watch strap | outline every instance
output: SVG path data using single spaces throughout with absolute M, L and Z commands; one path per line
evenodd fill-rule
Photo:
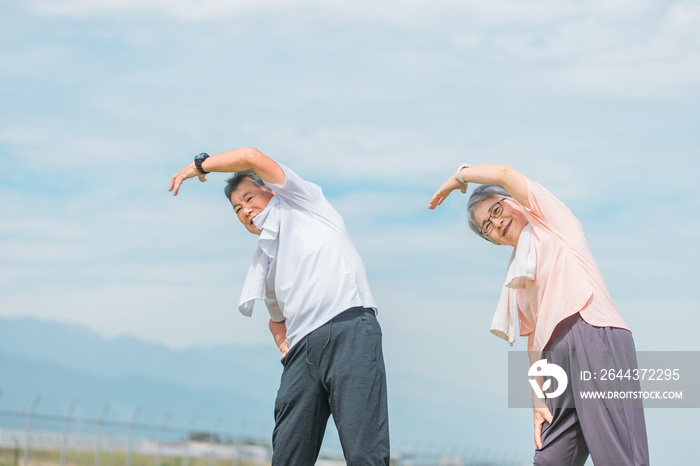
M 206 161 L 206 158 L 211 157 L 206 153 L 201 153 L 194 158 L 194 163 L 196 168 L 201 174 L 205 175 L 209 173 L 202 168 L 202 164 L 205 159 Z

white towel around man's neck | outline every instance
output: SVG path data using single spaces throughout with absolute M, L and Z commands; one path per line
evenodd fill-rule
M 516 337 L 516 324 L 518 317 L 516 294 L 515 290 L 525 288 L 526 280 L 534 280 L 536 267 L 536 257 L 534 243 L 534 237 L 532 233 L 532 227 L 528 224 L 522 230 L 509 262 L 504 283 L 491 325 L 491 332 L 495 335 L 506 340 L 512 346 Z
M 239 311 L 246 316 L 251 316 L 255 300 L 265 300 L 266 296 L 265 283 L 271 261 L 276 255 L 277 236 L 279 231 L 279 210 L 277 206 L 280 202 L 279 196 L 273 196 L 266 207 L 252 222 L 262 230 L 258 241 L 258 245 L 249 268 L 239 301 Z M 276 306 L 272 306 L 278 314 L 282 314 Z

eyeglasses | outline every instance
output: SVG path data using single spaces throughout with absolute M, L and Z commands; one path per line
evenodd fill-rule
M 502 198 L 492 206 L 489 210 L 489 217 L 482 225 L 480 233 L 482 235 L 486 235 L 490 234 L 493 228 L 493 224 L 491 221 L 491 219 L 499 218 L 503 211 L 503 207 L 501 202 L 507 198 Z

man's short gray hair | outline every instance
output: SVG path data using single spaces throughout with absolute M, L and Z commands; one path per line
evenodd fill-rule
M 491 238 L 489 236 L 481 234 L 481 225 L 477 223 L 474 216 L 474 212 L 477 206 L 482 202 L 489 199 L 498 198 L 498 199 L 505 198 L 512 199 L 512 195 L 511 197 L 502 185 L 479 185 L 471 194 L 468 202 L 467 213 L 468 222 L 471 229 L 478 235 L 495 244 L 499 244 Z
M 251 170 L 248 170 L 235 173 L 230 177 L 226 180 L 225 195 L 228 200 L 231 201 L 231 196 L 238 187 L 241 182 L 245 179 L 249 179 L 259 186 L 263 188 L 268 189 L 264 182 L 256 173 Z

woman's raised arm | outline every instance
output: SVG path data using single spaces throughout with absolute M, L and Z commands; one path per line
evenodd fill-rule
M 459 189 L 462 193 L 466 193 L 468 183 L 472 182 L 480 184 L 502 185 L 513 198 L 522 205 L 529 207 L 527 191 L 527 185 L 526 178 L 521 173 L 507 165 L 485 164 L 469 167 L 463 167 L 448 178 L 432 197 L 429 204 L 429 209 L 433 209 L 442 203 L 452 191 Z

